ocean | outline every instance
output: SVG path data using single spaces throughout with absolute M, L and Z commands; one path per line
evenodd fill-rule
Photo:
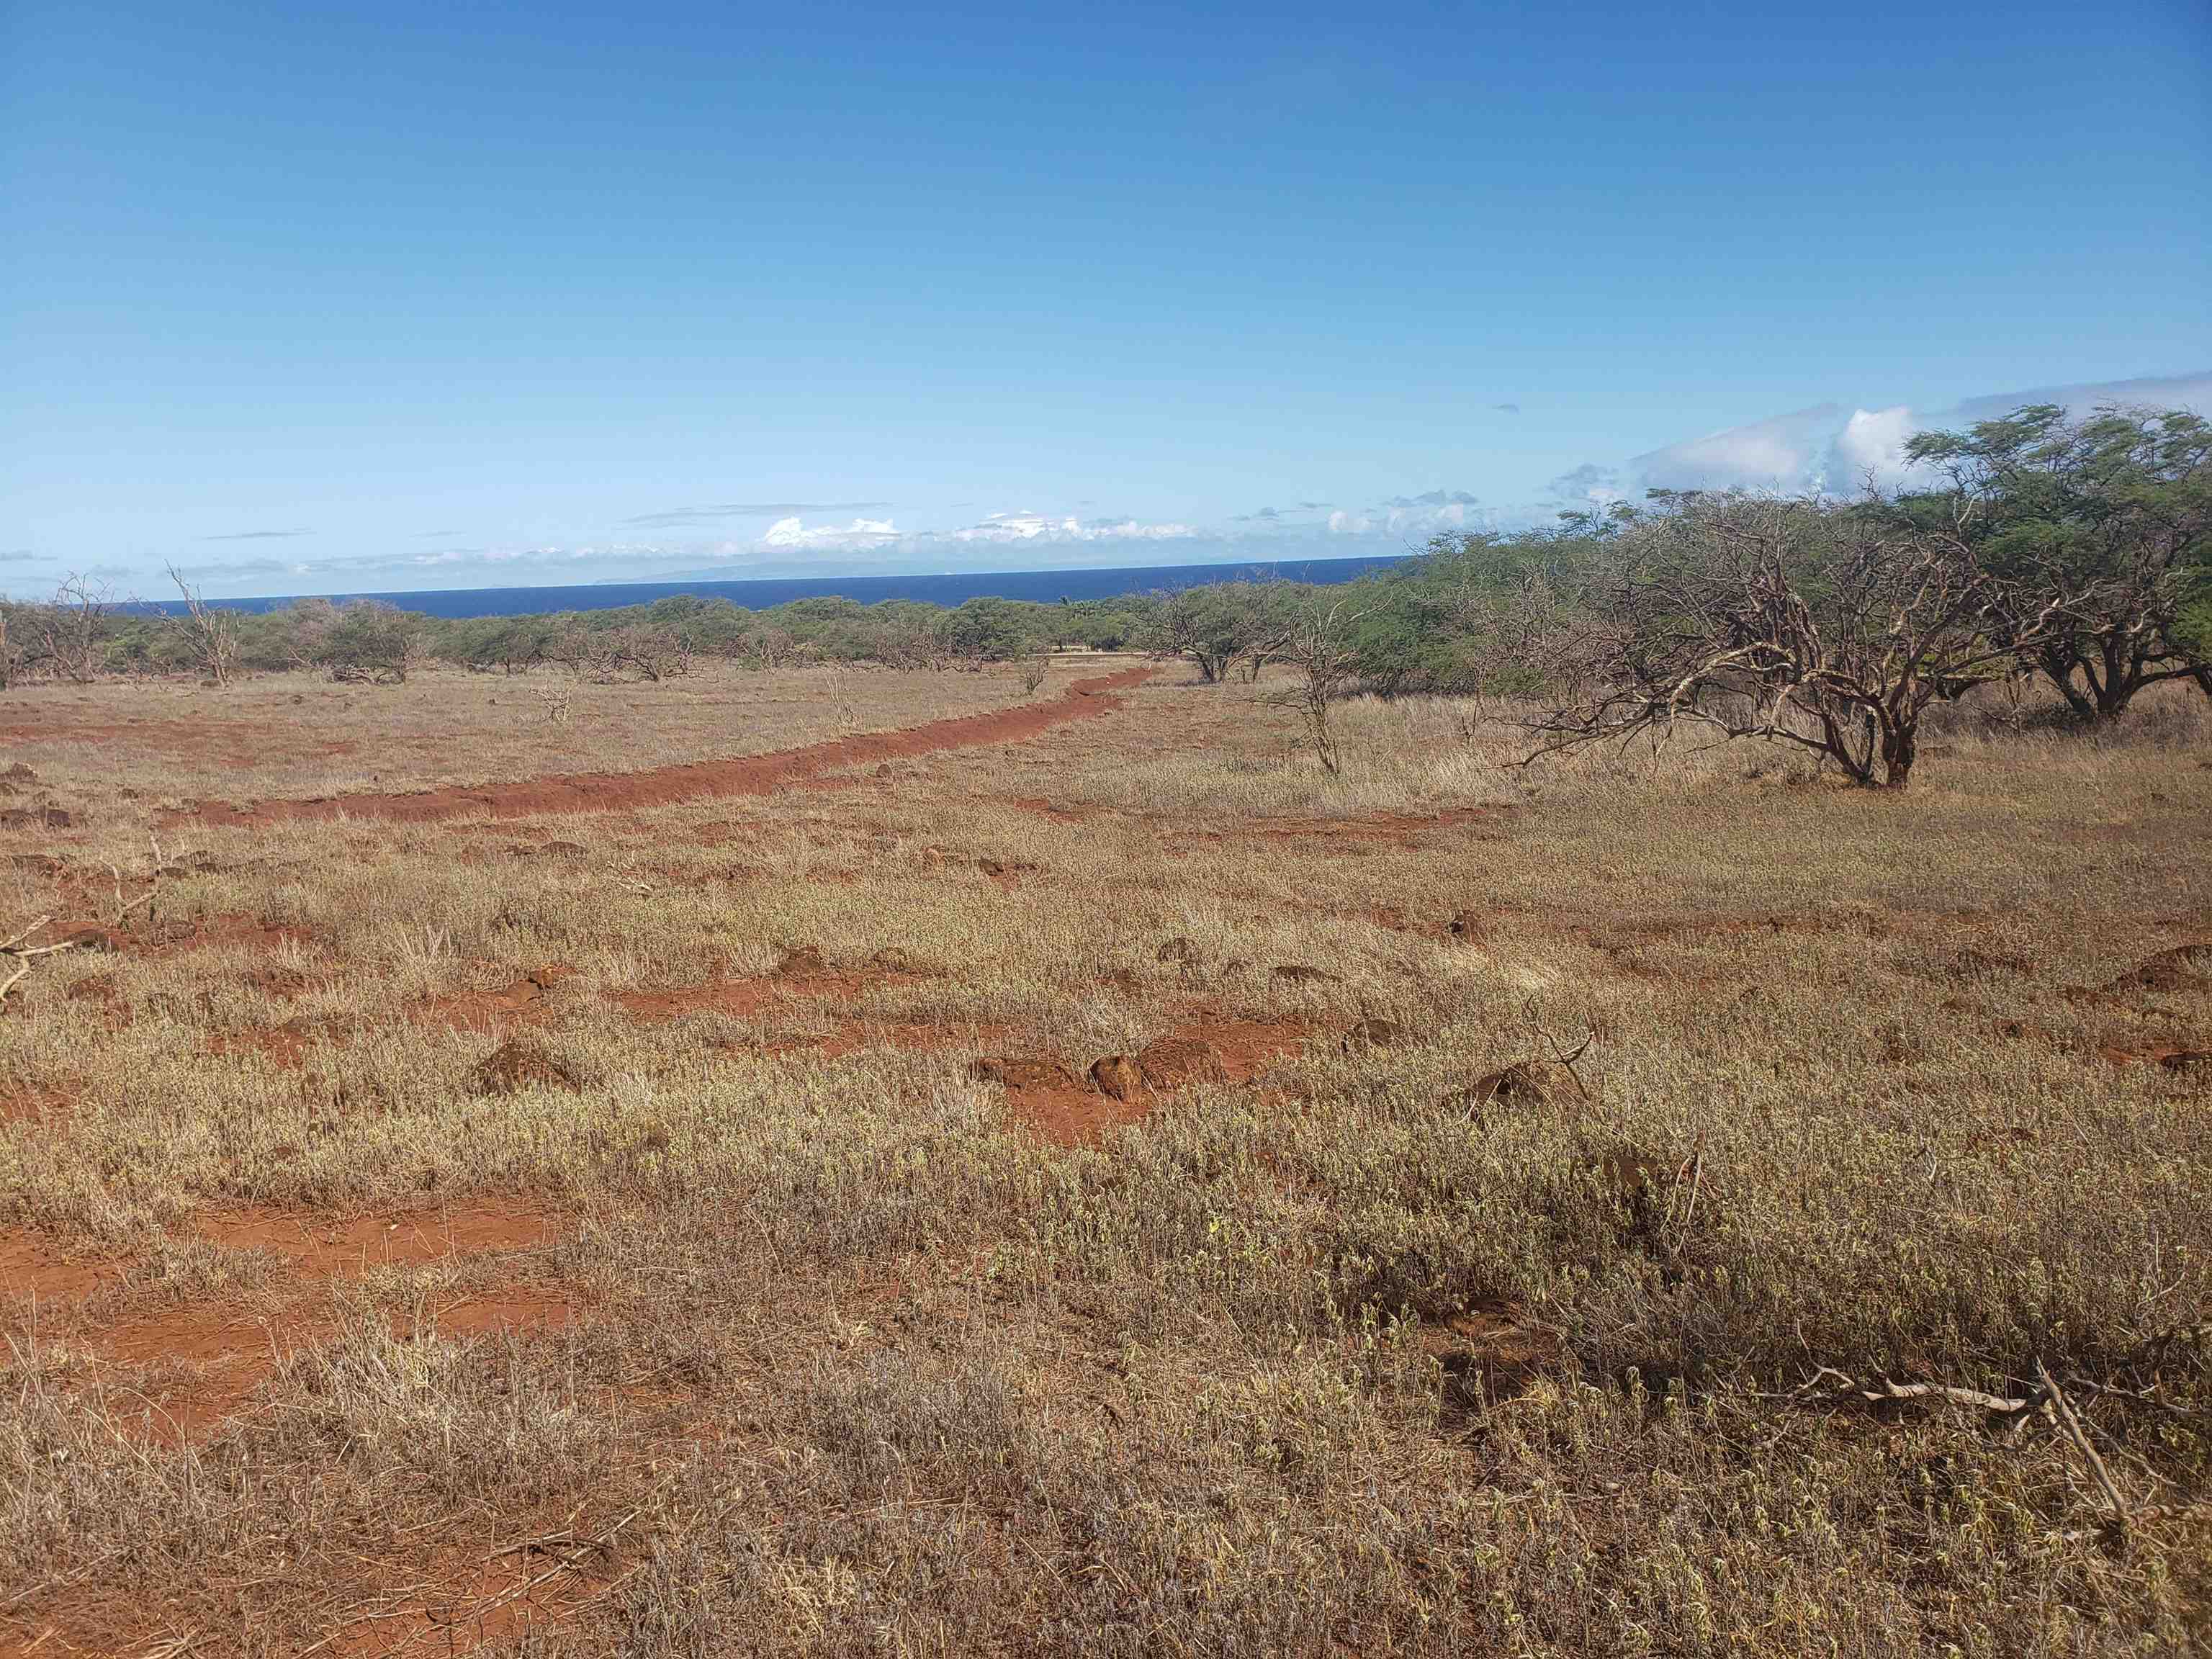
M 720 581 L 690 580 L 386 592 L 331 596 L 341 599 L 371 598 L 415 612 L 447 618 L 466 618 L 636 606 L 681 593 L 726 599 L 743 608 L 757 611 L 805 598 L 835 596 L 869 604 L 895 599 L 921 601 L 951 607 L 974 598 L 994 597 L 1046 603 L 1101 599 L 1242 579 L 1276 578 L 1322 585 L 1340 584 L 1398 562 L 1405 555 L 1117 568 L 873 576 L 851 575 Z M 296 603 L 289 596 L 210 601 L 258 614 Z M 171 615 L 183 611 L 178 601 L 149 601 L 143 608 Z

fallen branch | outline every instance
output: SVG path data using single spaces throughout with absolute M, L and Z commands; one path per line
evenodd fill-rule
M 2039 1402 L 2036 1396 L 2020 1398 L 2001 1396 L 1964 1387 L 1931 1382 L 1901 1383 L 1882 1378 L 1876 1386 L 1859 1389 L 1862 1397 L 1871 1402 L 1938 1398 L 1956 1404 L 1973 1407 L 1991 1413 L 2008 1415 L 2024 1412 Z
M 2037 1363 L 2038 1376 L 2061 1425 L 2076 1448 L 2081 1452 L 2113 1513 L 2115 1523 L 2124 1528 L 2130 1520 L 2129 1507 L 2120 1494 L 2103 1460 L 2087 1437 L 2064 1394 L 2039 1358 Z
M 5 941 L 0 941 L 0 956 L 15 959 L 18 965 L 0 983 L 0 1000 L 4 1000 L 9 991 L 29 973 L 31 960 L 74 948 L 78 941 L 72 939 L 41 945 L 29 945 L 28 940 L 52 919 L 49 916 L 42 916 L 22 928 Z

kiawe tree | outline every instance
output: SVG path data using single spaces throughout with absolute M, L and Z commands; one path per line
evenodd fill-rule
M 1932 702 L 2006 674 L 2063 624 L 2069 594 L 2032 601 L 1983 565 L 1959 534 L 1913 524 L 1878 501 L 1854 506 L 1725 495 L 1680 498 L 1606 543 L 1610 557 L 1585 587 L 1579 655 L 1590 672 L 1592 690 L 1539 720 L 1536 758 L 1600 743 L 1693 726 L 1723 738 L 1756 738 L 1800 746 L 1824 757 L 1860 785 L 1904 788 L 1913 774 L 1921 719 Z
M 1903 496 L 1895 506 L 1912 523 L 1954 532 L 2021 604 L 2017 626 L 2038 631 L 2020 640 L 2022 658 L 2057 689 L 2080 718 L 2100 723 L 2117 719 L 2147 686 L 2185 677 L 2212 695 L 2212 422 L 2190 411 L 2101 409 L 2087 418 L 2070 421 L 2058 405 L 2036 404 L 1960 432 L 1927 431 L 1908 442 L 1907 457 L 1946 476 L 1948 488 Z

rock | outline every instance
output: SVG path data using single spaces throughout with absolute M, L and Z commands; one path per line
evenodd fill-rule
M 878 778 L 887 778 L 892 775 L 892 769 L 888 761 L 878 764 L 875 769 L 874 775 Z
M 1271 969 L 1271 979 L 1278 984 L 1299 985 L 1316 983 L 1342 983 L 1341 976 L 1310 965 L 1293 963 L 1275 965 Z
M 1341 1041 L 1342 1049 L 1348 1054 L 1362 1048 L 1399 1046 L 1407 1041 L 1408 1035 L 1402 1026 L 1389 1019 L 1371 1017 L 1360 1019 L 1346 1030 Z
M 1117 1101 L 1127 1102 L 1134 1098 L 1144 1085 L 1145 1077 L 1137 1064 L 1126 1055 L 1114 1054 L 1096 1060 L 1090 1068 L 1091 1079 L 1101 1092 Z
M 1157 1089 L 1169 1090 L 1197 1083 L 1225 1082 L 1228 1073 L 1218 1052 L 1210 1044 L 1201 1040 L 1185 1037 L 1167 1037 L 1146 1047 L 1136 1057 L 1136 1063 L 1146 1080 Z
M 576 1087 L 578 1079 L 573 1069 L 540 1048 L 520 1039 L 511 1039 L 501 1044 L 475 1067 L 471 1076 L 474 1091 L 480 1095 L 509 1095 L 528 1088 Z

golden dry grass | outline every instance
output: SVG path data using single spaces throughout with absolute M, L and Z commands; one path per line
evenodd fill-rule
M 127 922 L 125 949 L 46 957 L 0 1007 L 0 1276 L 12 1292 L 0 1404 L 0 1638 L 40 1651 L 300 1651 L 736 1652 L 2154 1653 L 2205 1643 L 2212 1077 L 2132 1057 L 2212 1046 L 2212 955 L 2130 980 L 2154 954 L 2212 939 L 2212 746 L 2196 707 L 2171 699 L 2120 743 L 1996 732 L 1955 714 L 1905 797 L 1849 792 L 1763 751 L 1604 757 L 1522 775 L 1496 713 L 1427 702 L 1345 707 L 1346 775 L 1322 776 L 1268 687 L 1195 688 L 1165 671 L 1110 717 L 770 796 L 535 820 L 307 823 L 164 831 L 177 871 Z M 50 750 L 32 761 L 83 824 L 8 832 L 3 914 L 103 920 L 114 862 L 131 884 L 162 798 L 252 798 L 305 777 L 294 748 L 256 772 L 115 744 L 109 774 Z M 1001 1088 L 969 1063 L 1001 1054 L 1081 1068 L 1181 1033 L 1251 1062 L 1108 1112 L 1073 1085 Z M 2027 1395 L 2042 1364 L 2058 1379 L 2128 1510 L 2124 1524 L 2057 1416 L 1861 1395 L 1889 1382 Z M 942 712 L 907 676 L 827 676 L 871 730 Z M 727 750 L 662 710 L 639 757 Z M 464 781 L 536 769 L 535 751 L 454 752 Z M 1019 695 L 997 675 L 944 677 L 948 708 Z M 1517 1061 L 1541 1093 L 1470 1087 Z M 1362 1018 L 1400 1028 L 1384 1045 L 1340 1040 Z M 478 1069 L 510 1042 L 512 1092 Z
M 179 680 L 31 684 L 11 690 L 0 702 L 0 747 L 52 781 L 58 799 L 94 799 L 101 789 L 132 788 L 158 802 L 409 791 L 573 772 L 623 772 L 726 756 L 757 754 L 1000 707 L 1024 694 L 1005 677 L 853 668 L 751 671 L 708 658 L 681 678 L 601 684 L 551 670 L 518 678 L 431 665 L 398 686 L 335 684 L 307 674 L 260 676 L 221 693 Z

